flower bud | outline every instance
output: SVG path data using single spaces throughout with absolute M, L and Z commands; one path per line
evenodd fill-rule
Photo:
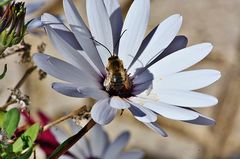
M 20 2 L 16 3 L 14 2 L 4 7 L 1 7 L 0 12 L 0 54 L 3 53 L 6 48 L 18 44 L 22 39 L 24 37 L 27 25 L 26 23 L 25 25 L 25 19 L 26 9 L 23 2 Z

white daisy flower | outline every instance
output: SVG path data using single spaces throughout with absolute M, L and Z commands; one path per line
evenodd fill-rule
M 201 108 L 216 105 L 218 101 L 215 97 L 197 92 L 195 90 L 205 87 L 213 83 L 220 78 L 220 72 L 215 70 L 207 69 L 184 71 L 186 69 L 197 63 L 207 56 L 212 49 L 212 45 L 208 43 L 197 44 L 186 48 L 187 42 L 186 37 L 177 35 L 182 23 L 182 16 L 177 14 L 169 17 L 162 22 L 145 37 L 150 11 L 150 0 L 134 0 L 123 23 L 121 10 L 117 0 L 87 0 L 86 3 L 88 20 L 90 31 L 77 11 L 75 6 L 71 0 L 64 0 L 64 7 L 66 18 L 71 30 L 70 30 L 56 18 L 49 14 L 44 14 L 41 19 L 50 38 L 53 44 L 56 48 L 65 58 L 66 62 L 45 54 L 35 54 L 33 58 L 39 68 L 51 75 L 68 83 L 53 83 L 52 88 L 62 94 L 73 97 L 86 98 L 94 98 L 97 102 L 92 106 L 91 115 L 94 121 L 102 125 L 107 124 L 112 121 L 118 110 L 128 109 L 133 114 L 135 118 L 162 135 L 167 137 L 167 135 L 156 122 L 157 118 L 157 114 L 174 120 L 178 120 L 195 124 L 206 125 L 211 125 L 215 123 L 214 120 L 206 117 L 191 108 Z
M 138 150 L 131 150 L 127 152 L 123 152 L 124 147 L 126 146 L 130 138 L 130 133 L 128 132 L 124 132 L 122 133 L 111 143 L 107 134 L 100 125 L 96 125 L 89 131 L 90 135 L 91 136 L 81 138 L 73 147 L 69 149 L 70 155 L 65 155 L 59 158 L 62 159 L 139 159 L 143 158 L 144 154 L 142 151 Z M 56 138 L 59 143 L 61 143 L 65 141 L 69 136 L 65 131 L 59 128 L 55 127 L 50 129 Z M 78 126 L 73 122 L 69 123 L 73 134 L 75 134 L 80 131 L 81 128 Z

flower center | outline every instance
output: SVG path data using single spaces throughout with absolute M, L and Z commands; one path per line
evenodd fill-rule
M 106 68 L 107 74 L 104 81 L 103 86 L 104 84 L 105 90 L 110 94 L 108 95 L 112 96 L 129 97 L 133 95 L 131 94 L 132 90 L 132 81 L 127 73 L 126 69 L 124 69 L 122 60 L 119 59 L 118 56 L 114 55 L 108 59 L 108 63 Z

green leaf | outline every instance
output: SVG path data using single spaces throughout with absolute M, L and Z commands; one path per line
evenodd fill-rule
M 31 155 L 33 151 L 33 146 L 29 148 L 28 149 L 25 153 L 21 155 L 16 157 L 15 159 L 29 159 L 29 158 Z
M 8 139 L 9 138 L 11 138 L 18 126 L 18 125 L 20 118 L 20 113 L 18 109 L 17 108 L 13 108 L 11 109 L 6 113 L 5 118 L 3 124 L 3 129 L 6 131 Z
M 7 71 L 7 63 L 6 65 L 5 63 L 3 72 L 0 76 L 0 79 L 3 79 L 4 78 Z
M 3 128 L 3 125 L 5 117 L 6 112 L 2 111 L 0 111 L 0 128 Z
M 32 147 L 38 135 L 40 129 L 40 125 L 36 123 L 37 124 L 35 124 L 30 127 L 14 142 L 13 147 L 13 152 L 18 153 L 16 152 L 20 152 L 24 149 L 28 147 Z

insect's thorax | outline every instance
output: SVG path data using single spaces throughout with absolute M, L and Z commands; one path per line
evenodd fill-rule
M 111 56 L 108 60 L 108 63 L 106 69 L 107 73 L 106 77 L 104 81 L 104 86 L 107 92 L 109 92 L 110 95 L 115 95 L 125 97 L 129 96 L 132 88 L 132 82 L 130 79 L 128 74 L 127 73 L 126 69 L 124 69 L 123 62 L 118 57 L 118 56 L 113 55 L 115 56 Z

